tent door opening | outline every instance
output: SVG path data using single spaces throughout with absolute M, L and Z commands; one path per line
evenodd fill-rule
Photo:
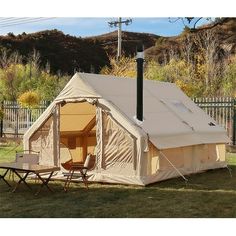
M 97 144 L 96 139 L 96 107 L 86 102 L 68 103 L 60 107 L 60 164 L 65 163 L 61 166 L 65 169 L 70 167 L 68 163 L 73 162 L 79 162 L 84 163 L 85 160 L 88 153 L 95 154 L 95 148 Z M 95 158 L 93 158 L 94 162 L 95 162 Z

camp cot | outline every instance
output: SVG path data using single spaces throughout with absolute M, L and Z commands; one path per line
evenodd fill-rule
M 207 170 L 226 167 L 225 154 L 225 145 L 229 140 L 224 129 L 220 126 L 179 89 L 175 84 L 171 83 L 147 80 L 143 81 L 144 116 L 142 123 L 136 120 L 136 80 L 131 78 L 122 78 L 113 76 L 84 73 L 76 73 L 56 98 L 24 135 L 24 149 L 38 151 L 40 152 L 40 164 L 60 166 L 62 170 L 57 174 L 58 178 L 62 177 L 63 167 L 60 165 L 70 159 L 74 161 L 84 161 L 88 152 L 95 155 L 94 167 L 89 172 L 89 181 L 127 184 L 144 185 L 171 178 Z

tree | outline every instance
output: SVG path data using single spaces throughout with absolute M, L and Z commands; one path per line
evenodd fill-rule
M 4 117 L 4 112 L 2 108 L 0 106 L 0 122 Z
M 5 53 L 2 59 L 4 59 L 4 66 L 0 70 L 0 100 L 8 100 L 15 101 L 23 94 L 30 91 L 34 91 L 40 94 L 40 99 L 51 100 L 55 98 L 67 82 L 69 78 L 68 76 L 63 76 L 51 75 L 48 70 L 49 66 L 45 69 L 40 67 L 40 58 L 39 53 L 35 51 L 26 59 L 30 62 L 23 64 L 20 60 L 12 59 L 13 58 L 17 58 L 13 55 L 9 55 Z
M 174 23 L 178 21 L 182 21 L 183 25 L 191 32 L 196 32 L 209 29 L 212 29 L 219 25 L 221 25 L 231 19 L 229 18 L 217 17 L 213 19 L 210 17 L 205 18 L 201 17 L 179 17 L 175 18 L 169 18 L 169 22 Z M 202 27 L 197 28 L 198 24 L 204 19 L 210 22 L 211 23 Z
M 12 64 L 7 67 L 7 68 L 0 70 L 0 83 L 2 95 L 2 98 L 5 100 L 10 100 L 15 101 L 19 95 L 20 89 L 20 85 L 23 78 L 22 77 L 24 68 L 22 65 L 18 64 Z
M 202 31 L 192 36 L 196 48 L 195 65 L 195 70 L 198 80 L 204 81 L 205 86 L 204 93 L 209 94 L 215 95 L 220 93 L 221 87 L 221 80 L 223 73 L 224 69 L 224 65 L 223 61 L 226 59 L 224 54 L 223 56 L 222 51 L 218 34 L 212 29 L 208 30 Z
M 5 68 L 9 67 L 12 64 L 18 64 L 22 63 L 22 55 L 21 57 L 17 51 L 16 51 L 13 53 L 9 53 L 6 48 L 2 48 L 0 51 L 0 68 L 4 69 Z
M 183 59 L 188 63 L 186 64 L 190 64 L 193 63 L 193 55 L 194 47 L 194 43 L 192 35 L 188 33 L 184 38 L 183 40 L 182 47 L 182 55 Z
M 235 83 L 236 77 L 236 56 L 235 56 L 231 58 L 231 59 L 227 65 L 225 71 L 222 81 L 223 81 L 223 94 L 226 96 L 232 96 L 236 97 L 236 81 Z

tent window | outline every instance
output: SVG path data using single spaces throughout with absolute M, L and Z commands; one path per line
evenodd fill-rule
M 192 113 L 192 111 L 184 105 L 181 101 L 175 100 L 171 102 L 172 105 L 180 111 L 183 112 L 188 113 Z

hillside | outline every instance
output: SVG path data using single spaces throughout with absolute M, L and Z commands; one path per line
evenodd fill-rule
M 236 52 L 236 18 L 226 18 L 221 26 L 221 24 L 214 27 L 209 30 L 208 29 L 211 25 L 207 25 L 200 27 L 196 30 L 192 32 L 187 29 L 182 32 L 179 36 L 171 37 L 161 37 L 157 40 L 155 45 L 148 48 L 145 54 L 147 58 L 151 58 L 156 60 L 161 64 L 165 59 L 164 57 L 168 56 L 170 53 L 175 54 L 178 56 L 189 47 L 192 46 L 192 52 L 199 53 L 201 47 L 213 47 L 213 46 L 217 47 L 218 55 L 220 58 L 224 55 L 234 55 Z
M 41 64 L 45 66 L 48 61 L 50 63 L 52 73 L 56 73 L 60 72 L 64 74 L 66 73 L 72 75 L 75 70 L 80 71 L 88 72 L 92 71 L 98 73 L 104 65 L 109 65 L 109 56 L 116 56 L 117 50 L 117 31 L 92 37 L 83 38 L 66 35 L 57 30 L 48 30 L 30 34 L 24 33 L 16 36 L 10 33 L 6 36 L 0 36 L 0 49 L 5 48 L 10 52 L 18 51 L 25 59 L 35 49 L 41 54 Z M 199 47 L 208 40 L 210 42 L 217 40 L 217 49 L 219 58 L 226 54 L 236 54 L 236 18 L 227 18 L 224 23 L 215 27 L 211 37 L 206 40 L 206 29 L 200 28 L 193 32 L 191 32 L 187 29 L 178 36 L 172 37 L 164 37 L 153 34 L 129 32 L 122 31 L 122 51 L 124 56 L 134 56 L 136 52 L 136 47 L 139 41 L 143 42 L 145 50 L 145 56 L 147 60 L 151 58 L 161 63 L 169 59 L 171 54 L 178 56 L 185 50 L 190 40 L 192 44 L 192 53 L 199 53 Z M 195 39 L 197 38 L 200 43 L 198 46 Z
M 137 53 L 136 52 L 137 43 L 142 42 L 144 46 L 144 49 L 147 49 L 155 45 L 157 39 L 161 38 L 163 37 L 153 34 L 143 33 L 139 33 L 123 31 L 122 34 L 122 51 L 123 55 L 128 56 L 133 56 Z M 104 49 L 107 53 L 108 55 L 112 56 L 116 56 L 117 52 L 117 42 L 118 44 L 117 37 L 117 31 L 113 31 L 113 32 L 93 37 L 88 37 L 84 39 L 88 39 L 87 40 L 99 43 Z
M 48 30 L 30 34 L 22 33 L 24 34 L 16 35 L 10 33 L 6 36 L 0 36 L 0 49 L 6 48 L 9 53 L 16 51 L 25 58 L 35 49 L 41 54 L 41 63 L 44 67 L 49 62 L 52 74 L 60 72 L 64 74 L 66 73 L 72 75 L 76 69 L 78 71 L 88 72 L 93 71 L 98 73 L 102 67 L 109 64 L 109 56 L 116 56 L 117 48 L 117 31 L 110 33 L 93 37 L 81 38 L 63 34 L 61 31 L 55 30 Z M 158 36 L 151 34 L 128 32 L 123 32 L 122 50 L 125 56 L 134 56 L 136 50 L 136 46 L 139 41 L 143 41 L 145 49 L 155 45 L 156 40 L 161 36 Z
M 12 34 L 8 34 L 7 36 L 0 36 L 0 48 L 6 48 L 10 52 L 18 51 L 25 59 L 35 49 L 40 52 L 41 58 L 41 64 L 45 66 L 48 61 L 50 64 L 52 74 L 60 72 L 64 74 L 64 73 L 73 74 L 75 70 L 90 71 L 92 66 L 95 72 L 99 72 L 101 68 L 109 63 L 108 58 L 103 48 L 98 44 L 92 41 L 66 35 L 59 31 L 55 30 L 50 30 L 44 31 L 31 34 L 26 34 L 24 33 L 16 36 Z

